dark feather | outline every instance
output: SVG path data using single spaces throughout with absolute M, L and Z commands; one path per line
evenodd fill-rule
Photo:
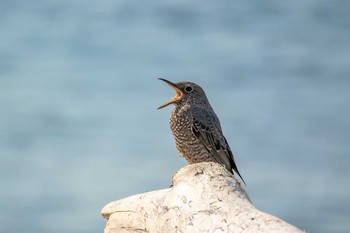
M 223 135 L 219 121 L 216 115 L 209 114 L 207 109 L 201 108 L 194 108 L 192 112 L 192 120 L 193 118 L 192 130 L 194 134 L 203 144 L 208 151 L 218 163 L 222 164 L 232 173 L 232 169 L 237 173 L 244 183 L 245 183 L 242 177 L 239 172 L 234 160 L 232 152 L 226 139 Z

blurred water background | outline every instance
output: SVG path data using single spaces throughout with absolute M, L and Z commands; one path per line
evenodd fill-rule
M 175 82 L 187 80 L 200 84 L 205 90 L 220 119 L 226 136 L 235 154 L 237 164 L 247 184 L 247 190 L 256 207 L 311 232 L 350 232 L 350 142 L 350 90 L 350 1 L 305 0 L 283 1 L 173 1 L 49 0 L 2 0 L 0 7 L 0 233 L 19 232 L 85 233 L 102 232 L 105 222 L 100 215 L 101 208 L 111 201 L 142 192 L 169 187 L 173 173 L 186 164 L 177 154 L 168 124 L 171 107 L 157 112 L 157 107 L 174 95 L 173 90 L 156 78 L 163 77 Z

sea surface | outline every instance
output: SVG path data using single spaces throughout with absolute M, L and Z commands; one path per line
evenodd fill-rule
M 350 1 L 326 0 L 256 1 L 189 1 L 53 0 L 2 0 L 0 4 L 0 233 L 24 232 L 77 233 L 103 232 L 105 222 L 99 211 L 109 202 L 135 194 L 170 187 L 172 174 L 187 163 L 177 154 L 168 123 L 171 107 L 160 110 L 155 109 L 174 95 L 173 90 L 156 78 L 163 77 L 175 82 L 185 80 L 195 82 L 202 86 L 221 121 L 224 133 L 234 153 L 239 169 L 247 184 L 246 189 L 255 206 L 309 232 L 350 233 Z

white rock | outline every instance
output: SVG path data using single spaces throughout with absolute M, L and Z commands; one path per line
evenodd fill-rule
M 153 233 L 164 232 L 168 233 L 177 232 L 203 233 L 204 232 L 216 233 L 227 232 L 240 232 L 244 233 L 255 232 L 267 232 L 271 233 L 284 232 L 297 233 L 304 232 L 276 217 L 260 211 L 255 208 L 250 201 L 248 196 L 242 188 L 239 182 L 221 165 L 214 163 L 199 163 L 186 166 L 178 171 L 173 177 L 173 187 L 166 189 L 135 195 L 121 200 L 115 201 L 105 206 L 102 210 L 102 215 L 107 221 L 104 233 L 137 232 L 148 232 Z

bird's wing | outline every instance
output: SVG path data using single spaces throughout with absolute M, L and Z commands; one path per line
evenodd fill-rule
M 197 138 L 202 142 L 205 147 L 217 162 L 226 166 L 226 167 L 232 174 L 232 169 L 238 174 L 244 183 L 245 183 L 237 168 L 236 164 L 235 164 L 232 152 L 226 139 L 223 135 L 222 132 L 219 120 L 215 114 L 211 109 L 195 107 L 192 112 L 192 131 Z

